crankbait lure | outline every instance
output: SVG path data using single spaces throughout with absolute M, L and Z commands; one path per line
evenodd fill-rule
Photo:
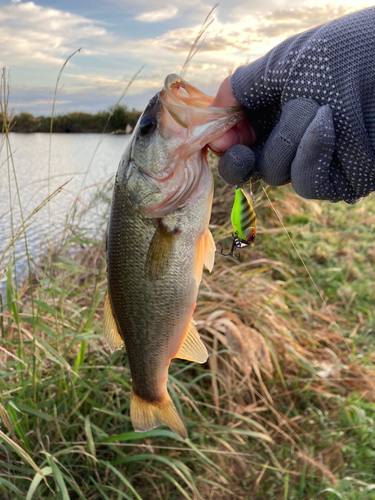
M 226 256 L 230 255 L 239 260 L 239 253 L 237 257 L 234 253 L 235 248 L 243 248 L 254 242 L 256 231 L 256 215 L 249 199 L 243 190 L 243 189 L 237 186 L 235 192 L 235 198 L 231 216 L 231 222 L 234 230 L 232 234 L 232 246 L 230 252 L 227 254 L 221 253 Z

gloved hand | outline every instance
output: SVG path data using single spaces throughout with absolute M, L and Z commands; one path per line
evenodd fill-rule
M 274 48 L 265 56 L 249 65 L 238 68 L 230 79 L 231 95 L 229 89 L 229 81 L 224 81 L 213 104 L 221 106 L 239 103 L 247 108 L 249 125 L 240 124 L 232 131 L 213 143 L 213 149 L 224 151 L 234 144 L 220 159 L 219 172 L 224 180 L 233 185 L 257 172 L 269 185 L 280 185 L 290 182 L 297 193 L 306 198 L 355 203 L 375 189 L 375 8 L 370 8 L 344 17 L 290 38 Z

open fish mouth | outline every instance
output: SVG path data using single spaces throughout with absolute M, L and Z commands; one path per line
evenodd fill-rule
M 208 168 L 207 162 L 200 162 L 188 161 L 196 154 L 201 154 L 207 144 L 219 137 L 243 118 L 243 111 L 241 107 L 214 108 L 209 106 L 214 99 L 190 84 L 176 74 L 167 75 L 163 89 L 158 96 L 162 109 L 159 119 L 159 132 L 163 140 L 173 142 L 174 153 L 168 165 L 156 175 L 150 174 L 154 179 L 159 189 L 166 197 L 160 202 L 144 208 L 145 214 L 149 217 L 162 217 L 185 205 L 196 189 L 201 179 L 204 168 Z

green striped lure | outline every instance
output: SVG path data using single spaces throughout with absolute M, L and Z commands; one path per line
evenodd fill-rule
M 243 189 L 237 186 L 235 192 L 235 198 L 231 216 L 231 221 L 233 228 L 232 238 L 233 238 L 231 250 L 228 254 L 221 253 L 227 256 L 231 255 L 238 260 L 239 256 L 234 255 L 234 248 L 243 248 L 254 242 L 256 233 L 256 216 L 250 200 L 243 190 Z

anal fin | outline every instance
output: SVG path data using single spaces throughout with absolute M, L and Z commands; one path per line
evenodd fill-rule
M 199 363 L 205 363 L 208 358 L 208 353 L 206 347 L 200 338 L 199 334 L 193 323 L 192 319 L 181 345 L 174 357 L 175 358 L 183 359 Z
M 110 301 L 108 290 L 106 292 L 104 308 L 103 329 L 104 337 L 111 352 L 112 353 L 117 350 L 121 349 L 124 345 L 124 342 L 118 330 L 116 322 L 112 311 L 112 307 Z

